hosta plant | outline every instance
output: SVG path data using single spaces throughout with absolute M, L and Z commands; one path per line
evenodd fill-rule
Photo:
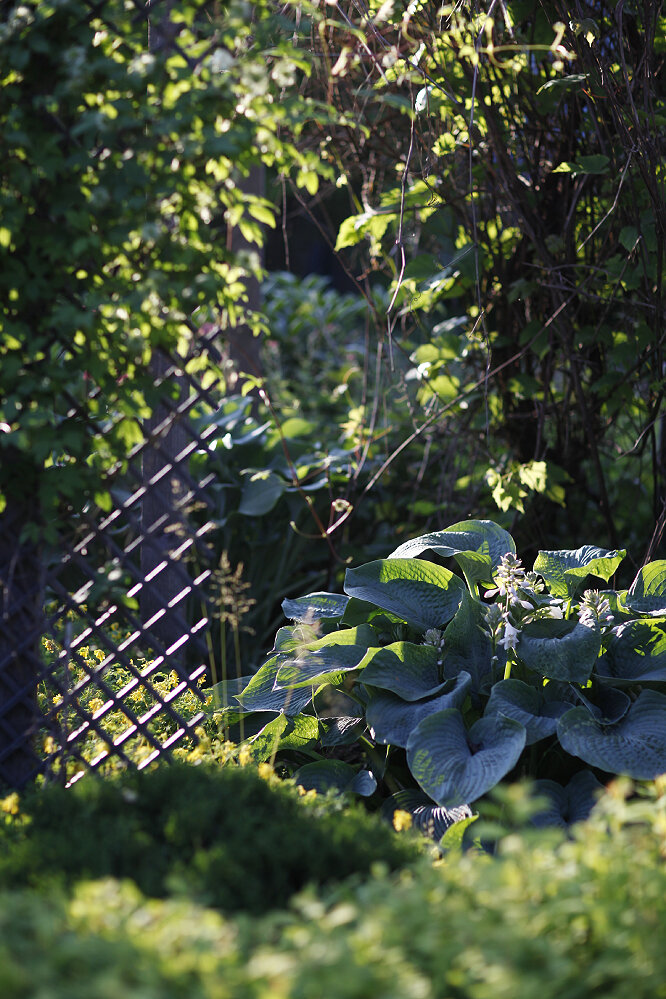
M 270 656 L 236 697 L 241 710 L 226 709 L 228 716 L 244 715 L 249 751 L 258 759 L 276 760 L 305 787 L 335 787 L 388 799 L 383 807 L 409 811 L 436 831 L 469 813 L 468 807 L 506 777 L 531 776 L 551 803 L 543 820 L 572 821 L 589 813 L 598 786 L 613 773 L 646 780 L 666 771 L 666 560 L 644 565 L 627 591 L 606 588 L 626 553 L 586 545 L 576 550 L 540 551 L 531 570 L 523 567 L 510 534 L 493 522 L 469 520 L 404 543 L 388 557 L 346 571 L 344 594 L 316 593 L 283 602 L 284 613 L 294 623 L 279 630 Z

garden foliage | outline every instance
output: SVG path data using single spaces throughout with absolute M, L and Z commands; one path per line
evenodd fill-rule
M 6 889 L 28 886 L 36 890 L 70 887 L 85 878 L 131 878 L 143 894 L 154 897 L 179 896 L 230 913 L 242 911 L 257 914 L 286 906 L 291 896 L 309 884 L 323 886 L 358 873 L 367 874 L 375 861 L 395 870 L 414 860 L 420 852 L 417 842 L 398 836 L 388 825 L 347 802 L 302 794 L 275 777 L 263 780 L 252 767 L 214 766 L 177 764 L 146 772 L 119 773 L 105 780 L 83 779 L 69 789 L 52 784 L 22 798 L 18 815 L 0 826 L 0 885 Z
M 44 994 L 59 999 L 128 995 L 149 999 L 299 999 L 317 994 L 342 999 L 585 999 L 598 994 L 613 999 L 664 999 L 666 966 L 663 938 L 666 929 L 665 816 L 663 785 L 655 786 L 647 797 L 628 797 L 633 789 L 618 781 L 587 822 L 575 828 L 571 836 L 543 832 L 503 837 L 497 858 L 477 853 L 455 854 L 434 866 L 426 859 L 397 875 L 377 867 L 371 876 L 298 896 L 288 911 L 234 918 L 200 906 L 187 897 L 148 898 L 129 880 L 76 880 L 66 893 L 45 885 L 39 892 L 23 888 L 0 891 L 0 979 L 5 999 L 23 999 Z M 264 829 L 264 844 L 270 844 L 270 829 Z M 96 816 L 92 797 L 88 815 Z
M 287 11 L 279 19 L 270 4 L 253 3 L 250 20 L 245 3 L 225 4 L 224 16 L 210 4 L 184 4 L 153 15 L 149 47 L 147 9 L 115 0 L 92 6 L 82 0 L 56 0 L 44 3 L 4 4 L 0 21 L 0 121 L 5 151 L 0 166 L 0 298 L 5 316 L 0 337 L 0 447 L 5 455 L 0 492 L 19 489 L 23 480 L 5 470 L 21 465 L 49 511 L 57 500 L 95 495 L 108 508 L 101 475 L 114 470 L 142 438 L 140 423 L 175 386 L 165 381 L 156 387 L 149 359 L 162 348 L 180 357 L 186 373 L 202 368 L 196 349 L 197 330 L 208 320 L 227 330 L 245 321 L 260 329 L 259 317 L 245 315 L 247 276 L 260 273 L 259 249 L 265 225 L 274 225 L 274 208 L 268 200 L 242 193 L 242 180 L 253 165 L 272 165 L 314 193 L 325 167 L 311 151 L 297 148 L 293 139 L 327 111 L 293 89 L 296 79 L 308 74 L 308 60 L 286 39 Z M 239 228 L 250 249 L 233 255 L 226 248 L 227 225 Z
M 366 795 L 394 793 L 395 807 L 420 808 L 428 801 L 443 809 L 455 809 L 481 798 L 507 775 L 542 779 L 541 789 L 552 798 L 554 818 L 582 817 L 591 809 L 599 783 L 615 773 L 648 780 L 666 771 L 666 561 L 646 564 L 627 590 L 587 589 L 588 581 L 608 583 L 627 553 L 588 545 L 575 550 L 540 551 L 530 572 L 523 569 L 510 534 L 493 522 L 469 520 L 404 543 L 389 556 L 346 571 L 344 594 L 317 593 L 284 602 L 284 612 L 295 624 L 279 629 L 272 653 L 237 698 L 242 712 L 265 722 L 248 746 L 257 760 L 281 759 L 307 787 L 335 785 Z M 427 797 L 404 798 L 404 792 L 419 788 Z M 346 759 L 325 759 L 340 752 Z

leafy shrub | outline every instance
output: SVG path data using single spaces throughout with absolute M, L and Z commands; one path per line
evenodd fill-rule
M 617 781 L 588 821 L 567 837 L 556 831 L 506 836 L 495 859 L 472 851 L 433 865 L 425 861 L 396 876 L 376 869 L 370 879 L 349 882 L 323 893 L 312 890 L 300 896 L 291 911 L 230 919 L 185 900 L 146 900 L 133 885 L 112 880 L 77 884 L 70 898 L 21 891 L 0 893 L 0 975 L 4 999 L 22 999 L 47 994 L 54 999 L 105 999 L 125 994 L 141 999 L 299 999 L 320 995 L 336 999 L 576 999 L 603 995 L 606 999 L 662 999 L 666 994 L 666 867 L 666 799 L 662 783 L 649 798 L 629 800 L 630 785 Z
M 285 905 L 291 896 L 308 883 L 325 884 L 369 869 L 375 861 L 384 861 L 392 870 L 417 857 L 420 848 L 414 840 L 399 837 L 377 818 L 346 804 L 306 795 L 302 801 L 295 790 L 275 778 L 270 785 L 251 769 L 230 767 L 217 769 L 176 764 L 148 772 L 130 773 L 108 781 L 82 780 L 69 789 L 49 785 L 25 798 L 18 816 L 0 828 L 0 840 L 4 840 L 0 865 L 0 886 L 17 887 L 26 884 L 36 887 L 54 880 L 68 885 L 81 878 L 132 878 L 147 895 L 185 894 L 202 903 L 228 911 L 258 912 Z
M 581 591 L 588 576 L 610 580 L 626 553 L 592 547 L 538 553 L 532 572 L 523 570 L 510 535 L 493 522 L 469 520 L 402 544 L 389 557 L 346 571 L 345 595 L 318 593 L 284 603 L 285 614 L 298 623 L 279 630 L 272 653 L 238 698 L 244 711 L 274 713 L 249 744 L 257 759 L 280 748 L 291 765 L 306 764 L 295 773 L 302 784 L 348 783 L 351 778 L 338 759 L 309 763 L 293 751 L 297 734 L 323 756 L 335 747 L 355 745 L 369 768 L 365 780 L 371 794 L 380 779 L 386 792 L 419 787 L 441 808 L 456 808 L 480 798 L 509 774 L 541 778 L 559 817 L 581 818 L 588 814 L 599 786 L 597 775 L 626 774 L 637 779 L 652 779 L 666 769 L 666 561 L 653 562 L 641 569 L 628 590 Z M 417 556 L 430 554 L 453 565 L 461 574 Z M 335 709 L 321 712 L 333 689 Z

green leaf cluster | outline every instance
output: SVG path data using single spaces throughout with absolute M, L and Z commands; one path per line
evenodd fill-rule
M 298 95 L 297 78 L 308 74 L 308 62 L 285 38 L 289 7 L 279 19 L 269 4 L 253 3 L 250 23 L 246 4 L 232 2 L 222 11 L 207 3 L 188 5 L 152 24 L 152 31 L 169 35 L 169 44 L 149 46 L 146 19 L 120 0 L 93 7 L 81 0 L 4 5 L 0 21 L 0 123 L 4 152 L 0 166 L 0 298 L 4 315 L 0 339 L 0 492 L 20 489 L 19 461 L 32 468 L 36 491 L 49 509 L 56 501 L 101 495 L 100 477 L 115 470 L 142 438 L 141 423 L 171 389 L 168 379 L 155 387 L 149 359 L 163 349 L 187 363 L 196 348 L 197 330 L 211 315 L 223 330 L 246 320 L 246 279 L 261 272 L 258 252 L 232 253 L 226 249 L 226 226 L 238 227 L 251 248 L 263 243 L 262 225 L 275 224 L 270 202 L 242 193 L 242 180 L 253 166 L 264 164 L 313 191 L 327 168 L 314 154 L 295 145 L 296 136 L 324 113 L 321 106 Z
M 0 890 L 0 977 L 6 999 L 48 994 L 56 999 L 81 999 L 125 993 L 148 999 L 290 999 L 316 994 L 338 999 L 377 996 L 386 999 L 583 999 L 596 994 L 623 999 L 629 992 L 638 999 L 663 997 L 666 974 L 663 934 L 666 929 L 666 890 L 663 786 L 640 798 L 619 784 L 602 799 L 591 818 L 566 837 L 552 831 L 502 837 L 495 858 L 474 850 L 451 855 L 435 865 L 425 859 L 395 875 L 377 866 L 371 874 L 333 887 L 303 892 L 286 911 L 231 916 L 204 907 L 175 884 L 166 898 L 149 898 L 130 879 L 74 880 L 65 893 L 43 884 L 39 891 L 24 887 Z M 279 864 L 268 824 L 260 831 L 264 846 L 259 855 Z M 95 823 L 96 806 L 91 798 L 88 813 Z M 2 802 L 6 819 L 10 804 Z
M 666 771 L 666 562 L 645 565 L 628 590 L 584 589 L 593 580 L 608 584 L 626 554 L 587 545 L 577 550 L 540 551 L 530 572 L 523 569 L 510 534 L 491 521 L 465 521 L 401 544 L 390 556 L 346 571 L 345 596 L 320 593 L 285 602 L 285 610 L 297 623 L 279 630 L 271 656 L 239 695 L 240 713 L 264 713 L 267 742 L 260 733 L 249 740 L 260 758 L 278 759 L 300 775 L 304 758 L 325 757 L 327 746 L 355 747 L 370 778 L 361 794 L 394 797 L 417 787 L 427 796 L 415 804 L 454 810 L 483 797 L 502 780 L 528 775 L 545 783 L 541 790 L 560 798 L 561 812 L 589 813 L 596 789 L 614 773 L 649 780 Z M 283 741 L 275 717 L 292 726 L 309 722 L 309 739 L 299 747 Z M 331 782 L 346 787 L 333 773 L 335 762 L 323 759 L 319 767 L 331 769 Z M 577 795 L 575 809 L 566 803 Z

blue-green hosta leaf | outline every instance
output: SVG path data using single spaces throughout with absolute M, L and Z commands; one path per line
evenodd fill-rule
M 527 626 L 521 635 L 516 650 L 517 657 L 529 669 L 548 679 L 581 683 L 587 682 L 595 665 L 601 648 L 601 637 L 598 625 L 588 626 L 579 622 L 552 619 Z M 546 632 L 549 637 L 540 637 Z
M 291 717 L 281 713 L 270 721 L 255 735 L 245 743 L 245 747 L 249 752 L 254 762 L 258 763 L 271 759 L 279 749 L 291 749 L 302 750 L 313 746 L 317 741 L 319 734 L 319 722 L 317 718 L 311 715 L 300 715 L 296 717 Z
M 493 687 L 484 714 L 488 716 L 499 713 L 516 720 L 526 728 L 526 744 L 529 745 L 554 734 L 557 728 L 557 719 L 572 706 L 571 702 L 547 699 L 548 686 L 539 690 L 517 679 L 510 678 L 498 682 Z
M 626 554 L 626 550 L 610 551 L 588 545 L 575 550 L 539 551 L 533 569 L 543 577 L 553 595 L 569 598 L 574 596 L 588 575 L 598 576 L 607 582 L 614 573 Z
M 465 591 L 459 608 L 453 619 L 448 625 L 444 633 L 443 675 L 447 678 L 453 677 L 464 671 L 470 675 L 474 690 L 479 691 L 491 674 L 493 650 L 490 638 L 485 629 L 485 605 L 475 600 Z
M 382 627 L 383 622 L 401 623 L 402 619 L 397 616 L 379 608 L 373 603 L 353 597 L 350 598 L 341 621 L 342 626 L 352 627 L 367 623 L 375 627 Z
M 277 751 L 281 737 L 288 725 L 289 720 L 286 714 L 280 713 L 270 721 L 255 735 L 244 744 L 244 748 L 248 751 L 252 759 L 256 763 L 264 762 L 274 756 Z
M 440 651 L 431 645 L 418 645 L 406 642 L 398 642 L 387 646 L 369 651 L 360 679 L 362 683 L 390 691 L 407 701 L 413 701 L 433 695 L 441 689 L 444 681 L 440 677 L 439 667 Z
M 272 653 L 290 653 L 306 644 L 318 641 L 322 637 L 320 627 L 315 623 L 299 622 L 294 625 L 280 627 L 276 634 Z
M 238 711 L 237 695 L 241 693 L 251 680 L 252 675 L 238 677 L 228 677 L 225 681 L 221 681 L 202 691 L 207 698 L 205 710 L 207 714 L 213 714 L 228 708 Z
M 430 628 L 441 628 L 453 617 L 460 603 L 464 589 L 462 581 L 447 569 L 433 564 L 415 559 L 393 558 L 371 562 L 346 572 L 344 589 L 351 596 L 372 602 L 383 609 L 395 614 L 412 626 L 424 631 Z
M 290 599 L 286 598 L 282 603 L 282 609 L 285 616 L 291 620 L 304 621 L 312 621 L 324 618 L 337 618 L 343 615 L 349 599 L 346 595 L 323 592 L 316 592 L 298 598 Z
M 435 805 L 422 791 L 409 789 L 396 792 L 383 804 L 381 814 L 391 822 L 396 811 L 407 811 L 412 817 L 412 827 L 438 842 L 453 825 L 461 824 L 461 833 L 476 818 L 467 804 L 449 809 Z
M 587 820 L 603 787 L 591 771 L 583 770 L 576 774 L 565 787 L 551 780 L 538 780 L 533 784 L 534 794 L 548 800 L 548 806 L 533 816 L 532 823 L 538 827 L 555 826 L 566 828 L 575 823 Z
M 499 564 L 503 555 L 517 551 L 511 535 L 492 521 L 469 520 L 454 524 L 442 531 L 427 534 L 403 543 L 388 557 L 393 558 L 415 557 L 429 550 L 443 557 L 453 557 L 458 562 L 472 590 L 479 581 L 492 586 L 493 571 Z
M 602 680 L 609 680 L 620 685 L 639 683 L 661 683 L 666 681 L 666 617 L 630 621 L 612 629 L 612 636 L 606 653 L 597 663 L 597 672 Z
M 357 741 L 358 737 L 362 734 L 366 726 L 365 720 L 356 716 L 342 716 L 334 718 L 328 718 L 321 720 L 324 733 L 321 738 L 321 745 L 327 747 L 342 745 L 349 745 Z
M 312 631 L 311 626 L 302 623 L 291 629 L 283 628 L 280 632 L 292 633 L 279 643 L 284 651 L 280 656 L 281 661 L 276 682 L 276 688 L 308 686 L 325 682 L 339 683 L 343 674 L 358 667 L 376 637 L 372 629 L 365 625 L 354 628 L 338 630 L 313 640 L 309 637 Z M 300 634 L 304 635 L 305 641 L 297 641 Z
M 373 774 L 366 770 L 358 771 L 351 765 L 339 760 L 323 760 L 307 764 L 298 769 L 293 776 L 296 783 L 302 786 L 307 790 L 314 790 L 318 793 L 325 793 L 330 790 L 334 789 L 341 792 L 348 792 L 368 797 L 373 794 L 377 784 Z
M 446 807 L 453 807 L 474 801 L 493 787 L 515 766 L 525 746 L 526 730 L 518 721 L 499 714 L 479 719 L 468 732 L 465 727 L 462 715 L 457 709 L 449 709 L 425 718 L 412 733 L 407 743 L 407 760 L 412 774 L 422 788 L 435 802 Z
M 258 671 L 252 678 L 243 691 L 236 698 L 243 708 L 247 711 L 268 711 L 283 712 L 288 715 L 298 715 L 311 700 L 313 693 L 312 688 L 295 690 L 287 689 L 277 689 L 275 685 L 279 669 L 284 656 L 277 655 L 270 658 Z
M 622 720 L 612 725 L 601 725 L 585 707 L 575 708 L 563 715 L 558 722 L 558 737 L 565 751 L 584 760 L 588 764 L 610 773 L 622 774 L 640 780 L 650 780 L 666 771 L 666 696 L 651 690 L 643 690 Z
M 441 691 L 435 696 L 419 701 L 406 701 L 389 691 L 371 690 L 366 710 L 366 721 L 372 732 L 373 737 L 377 742 L 406 747 L 411 733 L 422 720 L 428 716 L 446 709 L 459 707 L 466 698 L 470 685 L 470 676 L 463 672 L 459 676 L 446 682 Z
M 643 614 L 666 614 L 666 560 L 659 560 L 648 564 L 640 569 L 627 594 L 625 602 L 628 608 L 635 612 Z
M 588 710 L 597 721 L 603 724 L 613 724 L 621 720 L 627 712 L 631 704 L 630 698 L 623 692 L 612 687 L 606 687 L 596 684 L 592 690 L 585 688 L 581 690 L 576 690 L 576 697 Z
M 260 516 L 271 511 L 287 488 L 287 482 L 279 476 L 270 471 L 249 471 L 245 480 L 238 509 L 240 513 L 250 517 Z

